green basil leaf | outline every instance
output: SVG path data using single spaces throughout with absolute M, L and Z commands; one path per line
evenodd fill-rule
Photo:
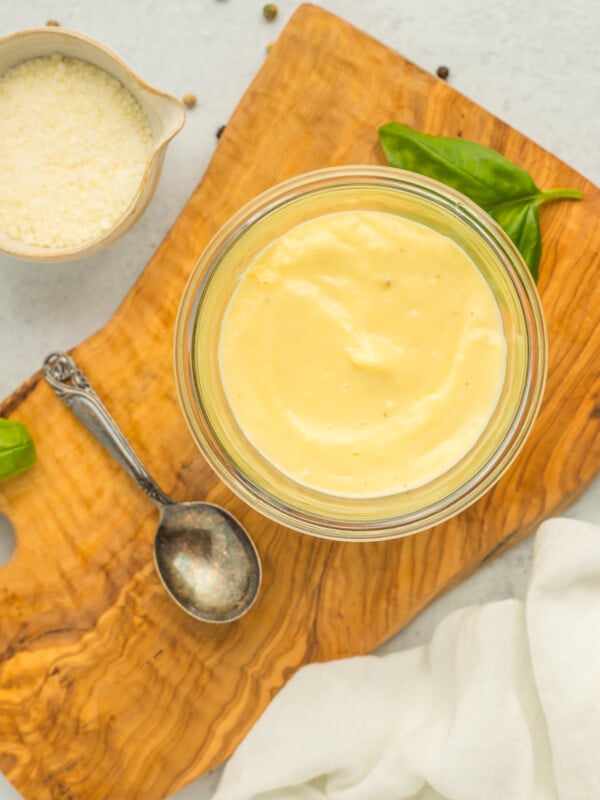
M 379 128 L 379 136 L 386 157 L 391 165 L 426 175 L 454 188 L 467 196 L 486 210 L 500 202 L 512 199 L 536 195 L 539 191 L 530 175 L 524 170 L 516 166 L 495 151 L 477 143 L 461 139 L 424 134 L 398 123 L 393 122 Z
M 539 221 L 539 204 L 525 201 L 519 204 L 499 206 L 495 209 L 491 210 L 490 214 L 509 236 L 520 252 L 528 266 L 535 280 L 537 281 L 539 272 L 539 265 L 541 257 L 541 233 Z
M 576 190 L 564 189 L 541 191 L 527 172 L 509 161 L 495 151 L 477 143 L 462 139 L 424 134 L 393 121 L 379 128 L 380 141 L 388 162 L 393 166 L 422 174 L 446 184 L 470 198 L 492 216 L 515 243 L 533 275 L 537 279 L 541 250 L 541 232 L 539 222 L 539 206 L 546 201 L 562 199 L 582 199 L 582 193 Z
M 0 418 L 0 479 L 14 475 L 30 467 L 35 463 L 36 455 L 34 443 L 25 425 L 19 422 Z

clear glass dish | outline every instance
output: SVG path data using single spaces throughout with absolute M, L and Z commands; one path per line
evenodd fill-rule
M 174 348 L 176 384 L 185 419 L 201 452 L 222 481 L 254 509 L 279 523 L 307 534 L 342 540 L 379 540 L 419 532 L 444 521 L 470 506 L 497 482 L 513 461 L 528 436 L 541 404 L 547 368 L 547 341 L 542 309 L 536 287 L 517 249 L 496 223 L 481 209 L 465 197 L 443 185 L 419 175 L 387 167 L 353 166 L 320 170 L 293 178 L 260 195 L 237 212 L 213 238 L 195 266 L 183 294 L 176 324 Z M 225 393 L 219 369 L 218 350 L 223 317 L 234 288 L 254 257 L 270 242 L 301 222 L 329 213 L 353 209 L 378 210 L 410 218 L 449 236 L 468 254 L 491 288 L 500 311 L 507 345 L 506 375 L 497 405 L 480 439 L 454 466 L 426 484 L 410 490 L 372 498 L 339 497 L 301 485 L 275 467 L 250 442 L 234 417 Z

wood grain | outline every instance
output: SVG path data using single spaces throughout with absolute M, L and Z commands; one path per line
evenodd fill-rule
M 205 498 L 224 505 L 243 520 L 256 542 L 264 565 L 264 583 L 258 603 L 244 619 L 220 628 L 192 621 L 166 597 L 153 570 L 151 547 L 157 514 L 150 503 L 36 375 L 3 404 L 1 413 L 26 421 L 38 443 L 39 463 L 32 471 L 1 484 L 0 509 L 14 522 L 17 552 L 0 573 L 0 767 L 25 797 L 34 800 L 97 798 L 154 800 L 168 795 L 228 756 L 280 687 L 304 663 L 372 651 L 440 593 L 573 500 L 600 469 L 600 285 L 597 279 L 600 248 L 600 192 L 561 162 L 440 81 L 338 19 L 312 6 L 302 6 L 292 18 L 227 126 L 204 178 L 161 247 L 108 325 L 74 350 L 78 361 L 164 490 L 180 500 Z M 541 187 L 570 186 L 584 190 L 585 202 L 555 204 L 542 210 L 544 245 L 540 286 L 550 332 L 550 374 L 543 410 L 523 453 L 495 489 L 467 512 L 430 532 L 387 543 L 347 544 L 316 540 L 278 527 L 246 507 L 217 481 L 194 447 L 177 404 L 170 358 L 174 318 L 185 281 L 204 244 L 233 211 L 260 191 L 289 176 L 327 165 L 383 162 L 376 135 L 378 125 L 395 119 L 429 132 L 463 136 L 494 147 L 530 171 Z

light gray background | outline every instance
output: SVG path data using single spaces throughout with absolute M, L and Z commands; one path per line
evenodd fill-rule
M 170 145 L 158 191 L 145 216 L 131 232 L 105 252 L 80 262 L 45 267 L 0 257 L 0 397 L 4 397 L 38 368 L 49 351 L 71 347 L 101 327 L 111 316 L 170 227 L 200 179 L 216 145 L 215 130 L 227 120 L 264 58 L 266 45 L 275 39 L 297 4 L 291 0 L 279 0 L 279 17 L 271 24 L 262 19 L 260 0 L 105 0 L 100 3 L 87 0 L 4 0 L 0 7 L 0 35 L 54 20 L 100 39 L 117 51 L 144 80 L 179 97 L 190 91 L 198 96 L 198 107 L 188 112 L 185 128 Z M 599 111 L 600 103 L 600 7 L 596 0 L 501 0 L 325 0 L 321 5 L 342 16 L 433 73 L 441 63 L 450 66 L 449 83 L 545 147 L 600 185 Z M 437 621 L 453 607 L 523 594 L 530 565 L 531 540 L 509 551 L 434 604 L 381 650 L 387 652 L 427 641 Z M 600 524 L 600 480 L 596 482 L 568 513 Z M 179 800 L 210 799 L 219 770 L 177 793 Z M 0 519 L 0 564 L 7 557 L 9 536 L 6 522 Z M 13 800 L 19 796 L 0 775 L 0 800 Z

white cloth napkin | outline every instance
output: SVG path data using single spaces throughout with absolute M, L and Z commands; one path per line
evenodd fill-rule
M 282 689 L 228 762 L 213 800 L 441 800 L 600 800 L 600 527 L 562 518 L 543 523 L 536 537 L 533 567 L 525 602 L 509 600 L 457 610 L 441 622 L 428 646 L 382 656 L 363 656 L 304 667 Z

